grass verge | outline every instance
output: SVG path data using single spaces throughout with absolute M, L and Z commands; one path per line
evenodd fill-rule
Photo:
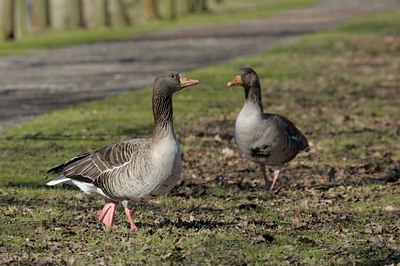
M 199 69 L 185 74 L 202 81 L 201 85 L 179 93 L 174 99 L 175 124 L 185 157 L 183 182 L 167 196 L 136 208 L 135 215 L 140 231 L 137 235 L 130 234 L 121 208 L 117 215 L 117 229 L 105 230 L 97 221 L 96 211 L 101 205 L 101 200 L 80 195 L 77 190 L 69 188 L 45 188 L 44 183 L 45 170 L 75 155 L 118 140 L 149 135 L 151 131 L 150 88 L 52 113 L 4 132 L 0 140 L 0 220 L 0 259 L 1 263 L 30 264 L 34 263 L 73 264 L 103 263 L 108 264 L 144 263 L 193 264 L 390 264 L 400 262 L 400 192 L 399 100 L 400 34 L 396 29 L 400 19 L 398 11 L 390 14 L 351 22 L 327 33 L 312 35 L 295 44 L 276 49 L 269 53 Z M 275 193 L 264 192 L 257 168 L 239 156 L 233 141 L 234 120 L 243 103 L 243 92 L 238 87 L 230 91 L 224 86 L 243 65 L 257 69 L 262 85 L 266 110 L 286 115 L 304 131 L 312 146 L 312 152 L 298 157 L 285 168 Z

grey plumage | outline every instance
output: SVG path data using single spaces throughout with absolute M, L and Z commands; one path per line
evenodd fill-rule
M 128 206 L 128 202 L 140 201 L 159 196 L 169 191 L 177 182 L 180 176 L 182 167 L 180 148 L 173 129 L 172 108 L 172 94 L 185 87 L 198 84 L 198 81 L 182 77 L 176 72 L 171 72 L 158 75 L 155 80 L 152 99 L 153 105 L 154 127 L 151 139 L 137 139 L 124 141 L 108 145 L 100 149 L 80 155 L 59 166 L 50 169 L 48 173 L 56 174 L 60 176 L 46 184 L 50 186 L 66 182 L 74 184 L 86 193 L 97 193 L 105 196 L 108 202 L 99 218 L 108 226 L 113 226 L 114 220 L 115 202 L 123 202 L 132 230 L 137 230 L 131 217 L 131 212 Z
M 248 159 L 260 165 L 267 186 L 270 181 L 266 175 L 265 170 L 265 165 L 276 166 L 273 183 L 269 188 L 272 190 L 279 176 L 280 167 L 284 164 L 290 161 L 301 151 L 307 151 L 309 147 L 307 139 L 301 132 L 290 120 L 283 116 L 277 114 L 263 113 L 263 108 L 259 78 L 254 70 L 250 68 L 241 68 L 238 72 L 234 80 L 228 83 L 228 86 L 243 86 L 245 93 L 245 102 L 243 107 L 237 118 L 235 126 L 235 139 L 240 152 Z
M 59 174 L 64 178 L 68 178 L 92 184 L 101 189 L 104 194 L 111 199 L 116 200 L 130 200 L 134 199 L 139 200 L 137 196 L 132 193 L 129 196 L 130 189 L 126 184 L 139 182 L 151 174 L 145 166 L 149 165 L 145 162 L 148 160 L 151 142 L 150 139 L 138 139 L 132 140 L 124 141 L 108 145 L 100 149 L 79 156 L 58 167 L 49 170 L 48 173 Z

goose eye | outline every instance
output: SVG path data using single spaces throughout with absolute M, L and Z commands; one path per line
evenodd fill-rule
M 176 75 L 172 74 L 171 73 L 170 78 L 175 78 L 175 76 Z

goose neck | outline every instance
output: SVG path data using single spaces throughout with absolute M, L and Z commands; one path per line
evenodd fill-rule
M 262 99 L 261 90 L 259 84 L 254 84 L 256 85 L 246 86 L 244 87 L 245 91 L 245 105 L 252 104 L 250 105 L 255 105 L 259 107 L 261 111 L 263 110 L 263 106 Z
M 153 107 L 152 105 L 153 111 L 154 124 L 153 135 L 153 139 L 157 139 L 162 138 L 171 133 L 173 134 L 173 112 L 172 99 L 172 95 L 161 91 L 153 92 L 153 100 L 152 98 Z

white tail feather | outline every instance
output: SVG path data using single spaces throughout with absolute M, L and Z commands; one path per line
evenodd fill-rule
M 107 197 L 100 188 L 96 187 L 94 184 L 81 181 L 75 180 L 71 180 L 74 185 L 78 187 L 79 187 L 80 190 L 87 194 L 89 194 L 96 193 L 101 195 Z
M 94 185 L 94 184 L 81 181 L 75 180 L 61 176 L 60 176 L 46 183 L 46 185 L 51 186 L 57 185 L 58 184 L 65 183 L 72 184 L 76 186 L 83 192 L 87 194 L 96 193 L 101 195 L 107 197 L 102 190 Z
M 59 177 L 58 177 L 52 180 L 47 183 L 46 184 L 46 185 L 51 186 L 52 186 L 62 183 L 67 182 L 72 180 L 70 178 L 66 178 L 66 177 L 61 176 Z

